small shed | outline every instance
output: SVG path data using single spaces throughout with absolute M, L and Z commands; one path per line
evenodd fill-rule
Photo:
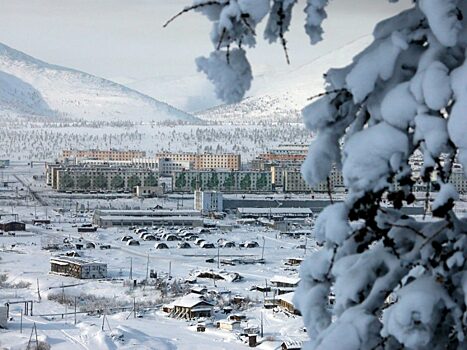
M 77 228 L 77 230 L 79 233 L 96 232 L 97 230 L 97 226 L 84 226 L 84 225 L 82 226 Z
M 230 331 L 240 330 L 241 328 L 241 322 L 236 320 L 228 319 L 224 319 L 226 320 L 219 320 L 217 323 L 217 327 L 220 329 Z
M 302 341 L 295 340 L 292 340 L 288 341 L 284 341 L 281 345 L 281 350 L 301 350 L 302 346 Z
M 134 239 L 130 239 L 132 240 L 128 240 L 126 244 L 129 246 L 138 246 L 140 245 L 139 241 L 138 241 Z
M 17 221 L 0 221 L 0 230 L 5 231 L 3 232 L 18 231 L 24 231 L 26 230 L 26 226 L 25 223 Z
M 143 238 L 144 241 L 155 241 L 157 240 L 155 236 L 151 234 L 146 234 L 148 235 L 144 235 Z
M 215 248 L 215 245 L 212 243 L 204 241 L 200 243 L 200 247 L 206 249 L 211 249 Z
M 257 242 L 253 241 L 247 241 L 240 244 L 240 246 L 244 248 L 258 248 L 259 246 L 259 244 Z
M 178 248 L 183 249 L 191 248 L 190 244 L 187 242 L 179 242 L 177 246 Z

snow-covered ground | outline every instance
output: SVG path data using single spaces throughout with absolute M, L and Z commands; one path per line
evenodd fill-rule
M 20 330 L 22 304 L 12 304 L 10 310 L 12 319 L 9 323 L 9 330 L 0 330 L 0 347 L 8 349 L 23 349 L 28 342 L 33 324 L 36 324 L 39 340 L 45 341 L 55 349 L 232 349 L 246 347 L 245 338 L 240 338 L 231 332 L 209 326 L 204 334 L 196 332 L 196 321 L 173 320 L 159 308 L 176 297 L 171 291 L 186 293 L 190 285 L 184 283 L 185 279 L 193 277 L 196 272 L 207 270 L 237 272 L 244 278 L 235 282 L 197 278 L 197 285 L 225 293 L 222 299 L 225 303 L 235 296 L 245 297 L 249 302 L 238 310 L 249 317 L 244 325 L 259 326 L 263 317 L 264 335 L 261 348 L 274 348 L 287 339 L 306 339 L 301 317 L 274 310 L 262 309 L 264 294 L 250 289 L 254 286 L 264 286 L 274 276 L 297 276 L 296 268 L 284 265 L 284 260 L 291 257 L 300 258 L 315 248 L 313 241 L 281 237 L 277 231 L 256 226 L 237 225 L 232 215 L 221 222 L 226 226 L 232 226 L 232 230 L 214 230 L 210 233 L 198 234 L 202 238 L 217 245 L 218 239 L 226 239 L 237 243 L 235 248 L 202 249 L 190 241 L 191 249 L 178 249 L 176 241 L 166 241 L 170 249 L 155 249 L 153 241 L 144 241 L 127 228 L 98 229 L 96 233 L 78 233 L 76 225 L 90 221 L 92 213 L 86 210 L 89 199 L 52 199 L 51 192 L 31 177 L 43 173 L 42 165 L 30 167 L 25 163 L 18 162 L 3 170 L 3 179 L 13 182 L 0 195 L 0 209 L 5 214 L 14 213 L 19 215 L 19 219 L 29 221 L 35 216 L 41 218 L 50 217 L 53 222 L 47 227 L 27 225 L 27 232 L 17 232 L 16 236 L 0 235 L 0 272 L 1 278 L 0 304 L 10 301 L 34 300 L 34 316 L 22 316 L 22 334 Z M 72 244 L 92 242 L 97 245 L 110 244 L 112 249 L 85 249 L 78 251 L 82 256 L 107 263 L 109 278 L 104 280 L 81 280 L 49 273 L 50 257 L 73 249 L 64 246 L 64 239 Z M 159 204 L 169 208 L 180 205 L 179 198 L 171 198 L 140 201 L 132 198 L 112 200 L 114 207 L 145 207 Z M 74 311 L 73 301 L 76 296 L 78 311 L 104 305 L 108 308 L 117 307 L 126 309 L 109 311 L 102 331 L 103 315 L 77 314 L 76 326 L 73 314 L 59 315 Z M 131 267 L 131 278 L 140 282 L 145 279 L 149 268 L 169 282 L 165 290 L 156 284 L 132 286 L 129 280 Z M 223 259 L 240 258 L 262 258 L 267 262 L 259 265 L 218 265 Z M 129 234 L 140 241 L 140 246 L 128 246 L 120 238 Z M 26 186 L 51 205 L 43 206 L 33 201 Z M 261 245 L 257 248 L 238 248 L 240 242 L 255 241 Z M 60 252 L 42 249 L 52 243 L 58 243 L 63 247 Z M 226 315 L 217 306 L 213 320 L 225 319 Z M 136 319 L 131 311 L 134 300 L 139 312 Z M 187 209 L 192 207 L 192 200 L 185 200 L 183 204 Z M 56 210 L 58 206 L 70 209 L 63 214 Z M 92 200 L 91 208 L 99 204 L 98 200 Z M 55 316 L 39 316 L 54 313 L 59 314 Z M 152 308 L 143 313 L 142 307 Z M 307 250 L 297 247 L 306 244 Z M 109 200 L 100 200 L 103 206 Z
M 52 160 L 58 157 L 63 149 L 87 149 L 91 148 L 108 149 L 112 147 L 120 149 L 137 149 L 147 151 L 148 156 L 157 152 L 165 150 L 176 152 L 182 151 L 215 152 L 233 152 L 241 154 L 244 161 L 253 159 L 256 155 L 282 143 L 310 143 L 311 136 L 302 123 L 273 123 L 252 125 L 230 124 L 196 125 L 180 125 L 137 123 L 58 122 L 54 123 L 40 121 L 36 122 L 16 120 L 12 122 L 4 122 L 0 128 L 0 158 L 23 160 Z

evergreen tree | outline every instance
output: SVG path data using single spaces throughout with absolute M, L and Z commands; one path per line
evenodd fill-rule
M 74 182 L 74 181 L 71 175 L 65 172 L 61 179 L 62 183 L 64 189 L 73 189 L 75 185 Z
M 77 186 L 78 188 L 86 190 L 90 188 L 91 184 L 91 180 L 90 177 L 84 174 L 81 174 L 77 179 Z
M 120 175 L 115 175 L 111 180 L 111 185 L 112 189 L 116 190 L 125 188 L 124 187 L 124 180 L 122 176 Z
M 133 175 L 128 178 L 128 188 L 131 189 L 132 189 L 137 186 L 141 186 L 141 180 L 137 175 Z
M 102 174 L 100 174 L 96 176 L 94 180 L 94 187 L 98 189 L 106 189 L 108 185 L 107 182 L 107 178 Z
M 316 135 L 302 169 L 305 179 L 312 186 L 326 180 L 333 166 L 341 167 L 349 194 L 345 201 L 328 206 L 318 217 L 314 231 L 315 239 L 323 246 L 302 264 L 300 286 L 295 295 L 295 303 L 302 313 L 310 340 L 305 347 L 312 349 L 467 349 L 466 307 L 467 291 L 467 219 L 456 215 L 453 210 L 458 194 L 448 180 L 456 160 L 467 170 L 467 17 L 467 0 L 419 0 L 413 2 L 412 8 L 378 24 L 374 31 L 374 41 L 356 57 L 348 67 L 329 70 L 325 75 L 327 90 L 303 110 L 304 123 Z M 210 36 L 216 50 L 207 57 L 198 58 L 196 63 L 213 83 L 218 97 L 227 102 L 239 102 L 251 85 L 252 72 L 244 47 L 255 47 L 257 25 L 267 18 L 264 35 L 267 40 L 280 42 L 288 59 L 285 36 L 292 20 L 292 9 L 303 2 L 292 0 L 260 0 L 196 1 L 191 8 L 203 13 L 214 24 Z M 425 220 L 406 216 L 401 209 L 415 200 L 412 190 L 414 178 L 427 182 L 434 177 L 439 191 L 431 205 L 432 216 Z M 305 0 L 305 30 L 312 44 L 322 39 L 322 22 L 326 17 L 327 0 Z M 418 173 L 412 170 L 408 159 L 418 154 L 423 155 L 423 165 Z M 382 207 L 383 197 L 392 202 L 392 208 Z M 241 187 L 247 189 L 247 179 L 242 178 Z M 393 186 L 398 181 L 400 189 Z
M 145 186 L 157 186 L 158 184 L 158 179 L 152 174 L 151 174 L 147 176 L 145 180 Z

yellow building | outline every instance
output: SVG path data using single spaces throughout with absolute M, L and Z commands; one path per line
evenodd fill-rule
M 232 170 L 240 170 L 241 166 L 241 157 L 239 154 L 227 153 L 216 154 L 210 153 L 196 154 L 198 153 L 176 153 L 165 152 L 156 154 L 156 158 L 166 158 L 170 159 L 175 162 L 189 162 L 193 164 L 192 169 L 197 170 L 225 169 Z
M 92 149 L 88 150 L 62 150 L 62 158 L 88 158 L 100 160 L 119 161 L 130 161 L 136 158 L 143 158 L 146 156 L 146 152 L 142 151 L 132 150 L 119 150 L 113 149 L 107 150 Z

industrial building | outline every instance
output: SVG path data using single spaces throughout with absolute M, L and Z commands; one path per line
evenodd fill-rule
M 278 217 L 283 218 L 301 218 L 312 217 L 314 212 L 309 208 L 259 208 L 253 207 L 255 208 L 237 208 L 237 213 L 238 217 L 243 218 L 259 218 L 263 217 L 276 218 Z
M 50 258 L 51 272 L 54 273 L 82 279 L 107 278 L 107 264 L 91 260 L 81 258 L 64 256 L 59 256 Z
M 191 226 L 196 227 L 203 226 L 204 222 L 199 211 L 195 210 L 95 210 L 92 221 L 96 225 L 100 227 L 125 226 Z

